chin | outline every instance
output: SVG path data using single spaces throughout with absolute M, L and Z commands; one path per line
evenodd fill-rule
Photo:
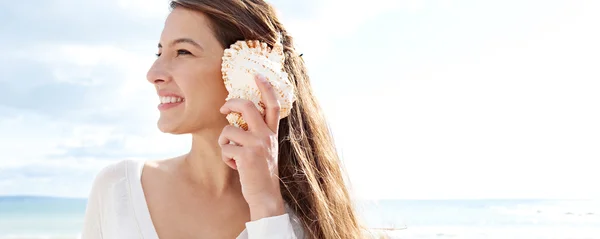
M 196 115 L 192 116 L 184 114 L 179 116 L 169 115 L 168 114 L 160 116 L 157 122 L 157 126 L 160 131 L 164 133 L 172 134 L 176 135 L 187 134 L 202 131 L 206 129 L 215 129 L 222 130 L 228 123 L 226 117 L 218 112 L 213 115 L 208 113 L 198 114 L 199 115 L 204 115 L 207 117 L 200 117 Z M 196 118 L 199 120 L 191 120 L 191 118 Z
M 157 123 L 158 128 L 161 132 L 175 135 L 179 135 L 188 134 L 200 131 L 203 129 L 210 128 L 206 125 L 198 122 L 195 122 L 198 124 L 191 124 L 188 122 L 177 120 L 169 120 L 160 118 Z
M 173 120 L 169 120 L 161 118 L 157 121 L 157 126 L 160 131 L 164 133 L 174 134 L 177 135 L 189 133 L 181 123 L 182 122 L 177 122 Z

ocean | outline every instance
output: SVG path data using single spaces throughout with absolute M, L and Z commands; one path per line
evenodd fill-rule
M 600 239 L 600 201 L 588 200 L 381 200 L 379 201 L 362 201 L 358 203 L 359 212 L 369 226 L 375 228 L 404 228 L 389 234 L 395 238 L 413 238 L 417 239 L 440 238 L 460 238 L 473 239 L 478 238 L 551 239 Z M 85 211 L 86 199 L 53 198 L 43 197 L 0 197 L 0 239 L 9 239 L 23 238 L 34 239 L 77 238 L 82 227 L 82 221 Z

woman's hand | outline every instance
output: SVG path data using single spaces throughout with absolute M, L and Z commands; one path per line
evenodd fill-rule
M 272 85 L 262 76 L 257 75 L 255 78 L 266 108 L 264 119 L 252 101 L 242 99 L 229 99 L 219 111 L 224 114 L 235 112 L 241 113 L 248 126 L 248 131 L 229 125 L 224 128 L 218 140 L 222 150 L 222 158 L 227 165 L 238 171 L 243 195 L 249 205 L 252 221 L 267 217 L 277 216 L 285 213 L 284 204 L 279 185 L 278 156 L 278 133 L 280 106 Z

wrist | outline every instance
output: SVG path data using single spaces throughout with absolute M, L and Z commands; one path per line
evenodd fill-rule
M 262 201 L 254 205 L 249 205 L 251 217 L 251 221 L 255 221 L 264 218 L 279 216 L 285 214 L 285 209 L 283 197 L 279 196 L 277 197 L 273 197 Z

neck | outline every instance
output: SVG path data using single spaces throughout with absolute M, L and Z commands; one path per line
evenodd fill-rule
M 192 134 L 192 145 L 190 153 L 185 156 L 184 163 L 184 168 L 187 172 L 192 183 L 202 188 L 206 192 L 213 196 L 219 197 L 226 194 L 237 193 L 241 193 L 241 186 L 238 173 L 223 162 L 221 158 L 221 149 L 218 143 L 218 138 L 222 130 L 220 129 L 206 129 Z

